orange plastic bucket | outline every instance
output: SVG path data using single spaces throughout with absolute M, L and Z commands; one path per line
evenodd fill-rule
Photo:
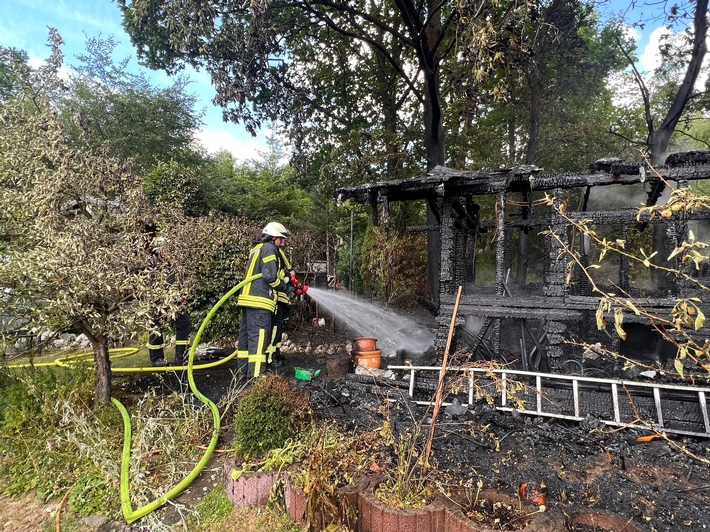
M 357 365 L 368 368 L 379 369 L 381 364 L 381 350 L 374 350 L 370 351 L 363 351 L 353 352 L 354 361 L 355 365 Z

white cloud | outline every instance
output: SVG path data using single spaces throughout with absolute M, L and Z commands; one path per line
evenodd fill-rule
M 659 50 L 660 43 L 663 37 L 672 33 L 667 27 L 660 27 L 653 30 L 649 36 L 649 40 L 639 58 L 642 72 L 650 72 L 657 68 L 661 63 L 661 58 Z
M 223 130 L 199 130 L 194 138 L 211 154 L 224 150 L 231 152 L 237 160 L 241 161 L 260 158 L 262 153 L 268 152 L 268 146 L 262 141 L 258 139 L 240 140 L 235 137 L 228 132 Z
M 638 28 L 633 26 L 628 25 L 624 25 L 623 28 L 624 37 L 633 39 L 634 41 L 638 43 L 642 36 L 642 35 Z
M 27 63 L 32 69 L 38 69 L 46 64 L 48 58 L 42 58 L 35 56 L 29 56 Z M 74 70 L 65 66 L 61 66 L 57 73 L 59 78 L 65 81 L 67 81 L 75 74 Z

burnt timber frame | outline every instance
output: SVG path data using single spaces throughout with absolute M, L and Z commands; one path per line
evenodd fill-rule
M 423 200 L 435 209 L 437 225 L 410 227 L 410 231 L 439 231 L 441 238 L 439 272 L 437 348 L 442 349 L 458 286 L 466 283 L 468 264 L 461 252 L 468 241 L 485 229 L 496 231 L 495 283 L 493 292 L 481 293 L 476 288 L 463 292 L 456 325 L 463 325 L 468 317 L 477 317 L 493 328 L 492 349 L 499 356 L 501 348 L 501 320 L 519 320 L 523 338 L 528 321 L 542 322 L 542 330 L 531 336 L 547 341 L 542 366 L 556 373 L 570 357 L 578 356 L 566 341 L 574 336 L 573 330 L 595 330 L 594 316 L 599 298 L 581 289 L 574 293 L 567 280 L 567 259 L 560 254 L 560 245 L 550 236 L 545 236 L 544 269 L 542 292 L 538 295 L 519 294 L 508 287 L 506 250 L 513 232 L 531 229 L 554 231 L 564 242 L 568 242 L 569 224 L 556 213 L 540 218 L 527 217 L 523 207 L 521 220 L 506 219 L 507 199 L 517 194 L 529 199 L 534 192 L 547 192 L 560 203 L 565 189 L 586 188 L 586 198 L 592 188 L 614 185 L 632 185 L 657 180 L 656 172 L 667 182 L 686 187 L 690 181 L 710 179 L 710 152 L 678 166 L 662 166 L 651 169 L 646 165 L 605 158 L 592 164 L 587 172 L 544 175 L 538 167 L 526 166 L 496 171 L 464 171 L 438 166 L 421 178 L 378 182 L 338 189 L 335 194 L 337 203 L 348 200 L 372 206 L 373 224 L 389 220 L 389 206 L 392 202 Z M 619 211 L 572 212 L 568 209 L 569 218 L 591 220 L 595 223 L 621 227 L 625 235 L 628 228 L 638 226 L 636 208 Z M 687 222 L 692 219 L 710 219 L 709 212 L 696 212 L 689 216 L 674 217 L 666 226 L 670 250 L 688 234 Z M 673 283 L 665 294 L 644 297 L 650 305 L 661 311 L 671 309 L 677 297 L 693 295 L 691 288 L 680 283 Z M 470 208 L 477 196 L 494 196 L 497 208 L 495 219 L 479 220 L 476 211 Z M 618 284 L 628 288 L 630 266 L 620 259 Z M 607 340 L 613 348 L 618 348 L 618 341 L 609 336 Z M 636 317 L 628 316 L 628 321 L 633 322 Z M 535 342 L 538 352 L 543 349 Z

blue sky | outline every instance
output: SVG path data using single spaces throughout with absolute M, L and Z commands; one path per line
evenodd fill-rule
M 128 35 L 123 31 L 120 8 L 111 0 L 0 0 L 0 45 L 26 50 L 35 65 L 50 55 L 47 47 L 48 27 L 56 27 L 65 42 L 63 49 L 66 66 L 77 62 L 75 56 L 85 51 L 86 37 L 107 37 L 113 35 L 118 43 L 114 56 L 116 61 L 131 57 L 131 66 L 138 70 L 139 66 Z M 198 139 L 211 153 L 220 149 L 228 149 L 239 159 L 258 158 L 258 151 L 266 151 L 265 138 L 267 131 L 255 139 L 240 126 L 223 122 L 220 109 L 211 104 L 214 93 L 208 75 L 202 72 L 191 71 L 190 75 L 191 83 L 187 90 L 199 97 L 198 109 L 205 109 L 203 130 L 198 133 Z M 146 70 L 153 84 L 166 87 L 171 82 L 165 73 Z

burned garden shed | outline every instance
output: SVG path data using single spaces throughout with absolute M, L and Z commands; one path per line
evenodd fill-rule
M 389 203 L 401 201 L 426 201 L 436 223 L 408 228 L 412 231 L 427 232 L 439 256 L 428 262 L 437 269 L 430 277 L 432 296 L 438 307 L 437 348 L 443 351 L 458 287 L 464 286 L 457 318 L 455 348 L 475 356 L 513 362 L 524 370 L 564 373 L 599 370 L 601 376 L 617 376 L 619 365 L 612 360 L 600 361 L 585 357 L 581 343 L 593 344 L 643 360 L 657 362 L 676 354 L 643 317 L 630 313 L 624 319 L 628 339 L 622 342 L 617 335 L 598 330 L 595 321 L 600 296 L 578 266 L 571 268 L 569 255 L 562 252 L 565 247 L 575 251 L 582 265 L 597 263 L 600 250 L 575 228 L 574 221 L 584 221 L 608 239 L 622 239 L 639 248 L 659 250 L 653 261 L 663 260 L 691 231 L 702 240 L 710 211 L 696 210 L 667 218 L 638 218 L 638 207 L 659 201 L 664 182 L 682 188 L 694 181 L 710 179 L 710 152 L 692 152 L 671 155 L 664 166 L 653 168 L 645 164 L 611 159 L 598 160 L 581 173 L 546 174 L 538 167 L 528 166 L 492 171 L 461 171 L 439 166 L 417 179 L 378 182 L 336 190 L 336 200 L 371 204 L 374 225 L 389 223 Z M 708 274 L 707 268 L 692 272 L 701 282 L 695 285 L 640 268 L 622 256 L 605 262 L 603 268 L 591 270 L 595 286 L 642 299 L 651 307 L 666 315 L 679 297 L 699 296 Z M 563 206 L 564 217 L 553 206 Z

